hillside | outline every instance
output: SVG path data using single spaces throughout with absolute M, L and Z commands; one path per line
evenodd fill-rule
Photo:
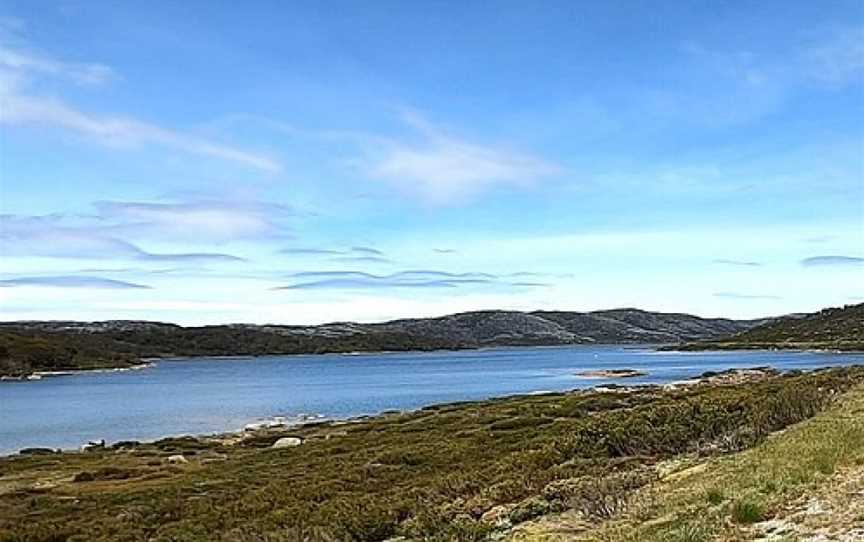
M 685 345 L 684 348 L 690 350 L 746 348 L 750 349 L 763 348 L 814 348 L 840 350 L 864 350 L 864 303 L 853 305 L 847 305 L 841 308 L 828 308 L 815 313 L 780 319 L 738 333 L 727 338 L 701 341 Z
M 82 368 L 126 366 L 143 357 L 214 355 L 246 355 L 461 349 L 496 346 L 640 343 L 674 343 L 718 338 L 751 328 L 760 322 L 700 318 L 692 315 L 659 313 L 630 309 L 588 312 L 560 312 L 477 311 L 434 318 L 397 320 L 378 324 L 336 323 L 313 326 L 250 325 L 246 324 L 194 327 L 183 327 L 172 324 L 138 321 L 77 322 L 71 321 L 45 321 L 0 323 L 0 375 L 24 375 L 30 372 Z

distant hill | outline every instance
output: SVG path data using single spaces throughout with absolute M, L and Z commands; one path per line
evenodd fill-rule
M 714 339 L 743 331 L 765 322 L 699 318 L 693 315 L 650 312 L 636 309 L 618 309 L 592 312 L 539 311 L 528 313 L 513 311 L 477 311 L 432 318 L 397 320 L 378 324 L 336 323 L 312 326 L 257 325 L 242 324 L 191 327 L 155 322 L 118 320 L 101 322 L 37 321 L 0 323 L 0 375 L 20 375 L 32 372 L 81 368 L 126 366 L 141 358 L 167 356 L 291 354 L 315 353 L 462 349 L 497 346 L 639 343 L 661 344 Z
M 746 348 L 750 349 L 771 348 L 789 348 L 802 349 L 811 348 L 839 350 L 864 350 L 864 303 L 836 308 L 828 308 L 812 314 L 794 315 L 767 323 L 738 333 L 727 338 L 699 341 L 683 347 L 690 350 Z

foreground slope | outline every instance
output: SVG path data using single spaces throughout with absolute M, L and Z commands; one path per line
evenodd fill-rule
M 763 443 L 747 451 L 707 459 L 686 455 L 657 465 L 658 479 L 629 495 L 613 513 L 603 518 L 591 518 L 575 509 L 541 518 L 521 525 L 510 534 L 509 542 L 620 541 L 668 542 L 673 541 L 751 540 L 853 542 L 864 541 L 864 388 L 858 385 L 831 408 L 811 419 L 771 436 Z
M 864 383 L 864 368 L 826 370 L 804 375 L 768 375 L 757 381 L 688 386 L 524 396 L 473 403 L 432 407 L 411 413 L 380 416 L 350 423 L 335 422 L 222 437 L 165 439 L 152 444 L 125 443 L 92 452 L 20 456 L 0 459 L 0 540 L 30 541 L 71 540 L 378 541 L 401 536 L 406 540 L 485 540 L 546 514 L 580 509 L 584 520 L 596 527 L 626 511 L 629 499 L 658 481 L 667 465 L 680 463 L 680 458 L 701 457 L 744 449 L 762 442 L 770 434 L 836 405 L 836 400 Z M 797 481 L 814 479 L 864 453 L 860 432 L 840 441 L 841 428 L 807 436 L 799 444 L 827 450 L 831 442 L 845 446 L 835 454 L 805 461 L 790 471 L 781 463 L 775 470 L 743 471 L 724 486 L 722 476 L 712 481 L 727 492 L 720 498 L 728 509 L 738 503 L 735 484 L 752 483 L 775 495 Z M 272 448 L 277 439 L 288 436 L 304 440 L 295 447 Z M 821 435 L 835 440 L 808 443 Z M 801 458 L 809 457 L 810 449 L 801 448 Z M 706 540 L 702 538 L 676 538 L 667 540 Z
M 561 312 L 476 311 L 433 318 L 397 320 L 378 324 L 334 323 L 314 326 L 232 325 L 185 327 L 165 323 L 132 321 L 80 322 L 66 321 L 0 323 L 0 375 L 24 375 L 31 372 L 83 368 L 128 366 L 143 357 L 176 356 L 294 354 L 335 352 L 458 349 L 498 346 L 556 345 L 594 343 L 673 343 L 721 337 L 753 327 L 760 322 L 700 318 L 692 315 L 659 313 L 630 309 L 588 313 Z

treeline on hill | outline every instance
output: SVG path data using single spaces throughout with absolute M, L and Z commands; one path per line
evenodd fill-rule
M 373 334 L 348 334 L 335 336 L 280 334 L 253 328 L 226 326 L 183 328 L 176 326 L 153 326 L 153 328 L 94 332 L 50 331 L 18 328 L 0 331 L 0 376 L 22 376 L 38 371 L 48 371 L 130 366 L 142 358 L 177 356 L 212 356 L 329 353 L 341 353 L 359 351 L 391 351 L 456 349 L 469 347 L 459 342 L 395 332 L 381 332 Z
M 864 350 L 864 303 L 835 308 L 827 308 L 815 313 L 784 318 L 737 334 L 725 339 L 703 341 L 686 345 L 684 348 L 698 350 L 706 349 L 757 348 L 816 348 L 852 351 Z
M 827 348 L 849 350 L 864 349 L 864 304 L 835 309 L 827 309 L 811 315 L 752 321 L 706 319 L 684 314 L 667 314 L 628 309 L 590 313 L 560 312 L 477 311 L 434 318 L 400 320 L 378 324 L 339 323 L 316 326 L 273 326 L 229 325 L 189 327 L 153 322 L 125 321 L 91 322 L 17 322 L 0 324 L 0 376 L 19 376 L 38 371 L 127 366 L 144 357 L 298 354 L 455 349 L 497 346 L 561 345 L 568 344 L 659 343 L 676 344 L 703 339 L 702 343 L 686 343 L 683 348 L 696 350 L 734 348 Z
M 31 335 L 8 332 L 0 332 L 0 376 L 23 376 L 39 371 L 53 371 L 115 367 L 127 367 L 134 364 L 138 358 L 134 355 L 112 350 L 91 337 L 84 336 L 47 334 Z
M 742 384 L 562 393 L 429 407 L 416 412 L 377 417 L 349 424 L 329 422 L 251 435 L 239 442 L 218 438 L 169 438 L 150 444 L 125 443 L 83 454 L 33 456 L 0 461 L 0 471 L 15 479 L 41 470 L 55 485 L 48 489 L 22 489 L 0 493 L 0 540 L 56 540 L 377 541 L 398 537 L 430 541 L 486 541 L 504 521 L 515 524 L 552 512 L 576 508 L 591 522 L 611 518 L 625 508 L 633 492 L 656 479 L 658 462 L 685 453 L 704 455 L 741 450 L 762 441 L 768 434 L 813 416 L 864 379 L 862 368 L 844 368 L 778 376 Z M 273 443 L 285 434 L 303 437 L 302 446 L 272 450 Z M 172 464 L 168 457 L 181 453 L 189 463 Z

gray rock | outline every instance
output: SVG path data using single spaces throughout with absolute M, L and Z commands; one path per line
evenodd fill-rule
M 303 439 L 298 437 L 282 437 L 277 440 L 272 446 L 272 448 L 287 448 L 299 446 L 303 443 Z

